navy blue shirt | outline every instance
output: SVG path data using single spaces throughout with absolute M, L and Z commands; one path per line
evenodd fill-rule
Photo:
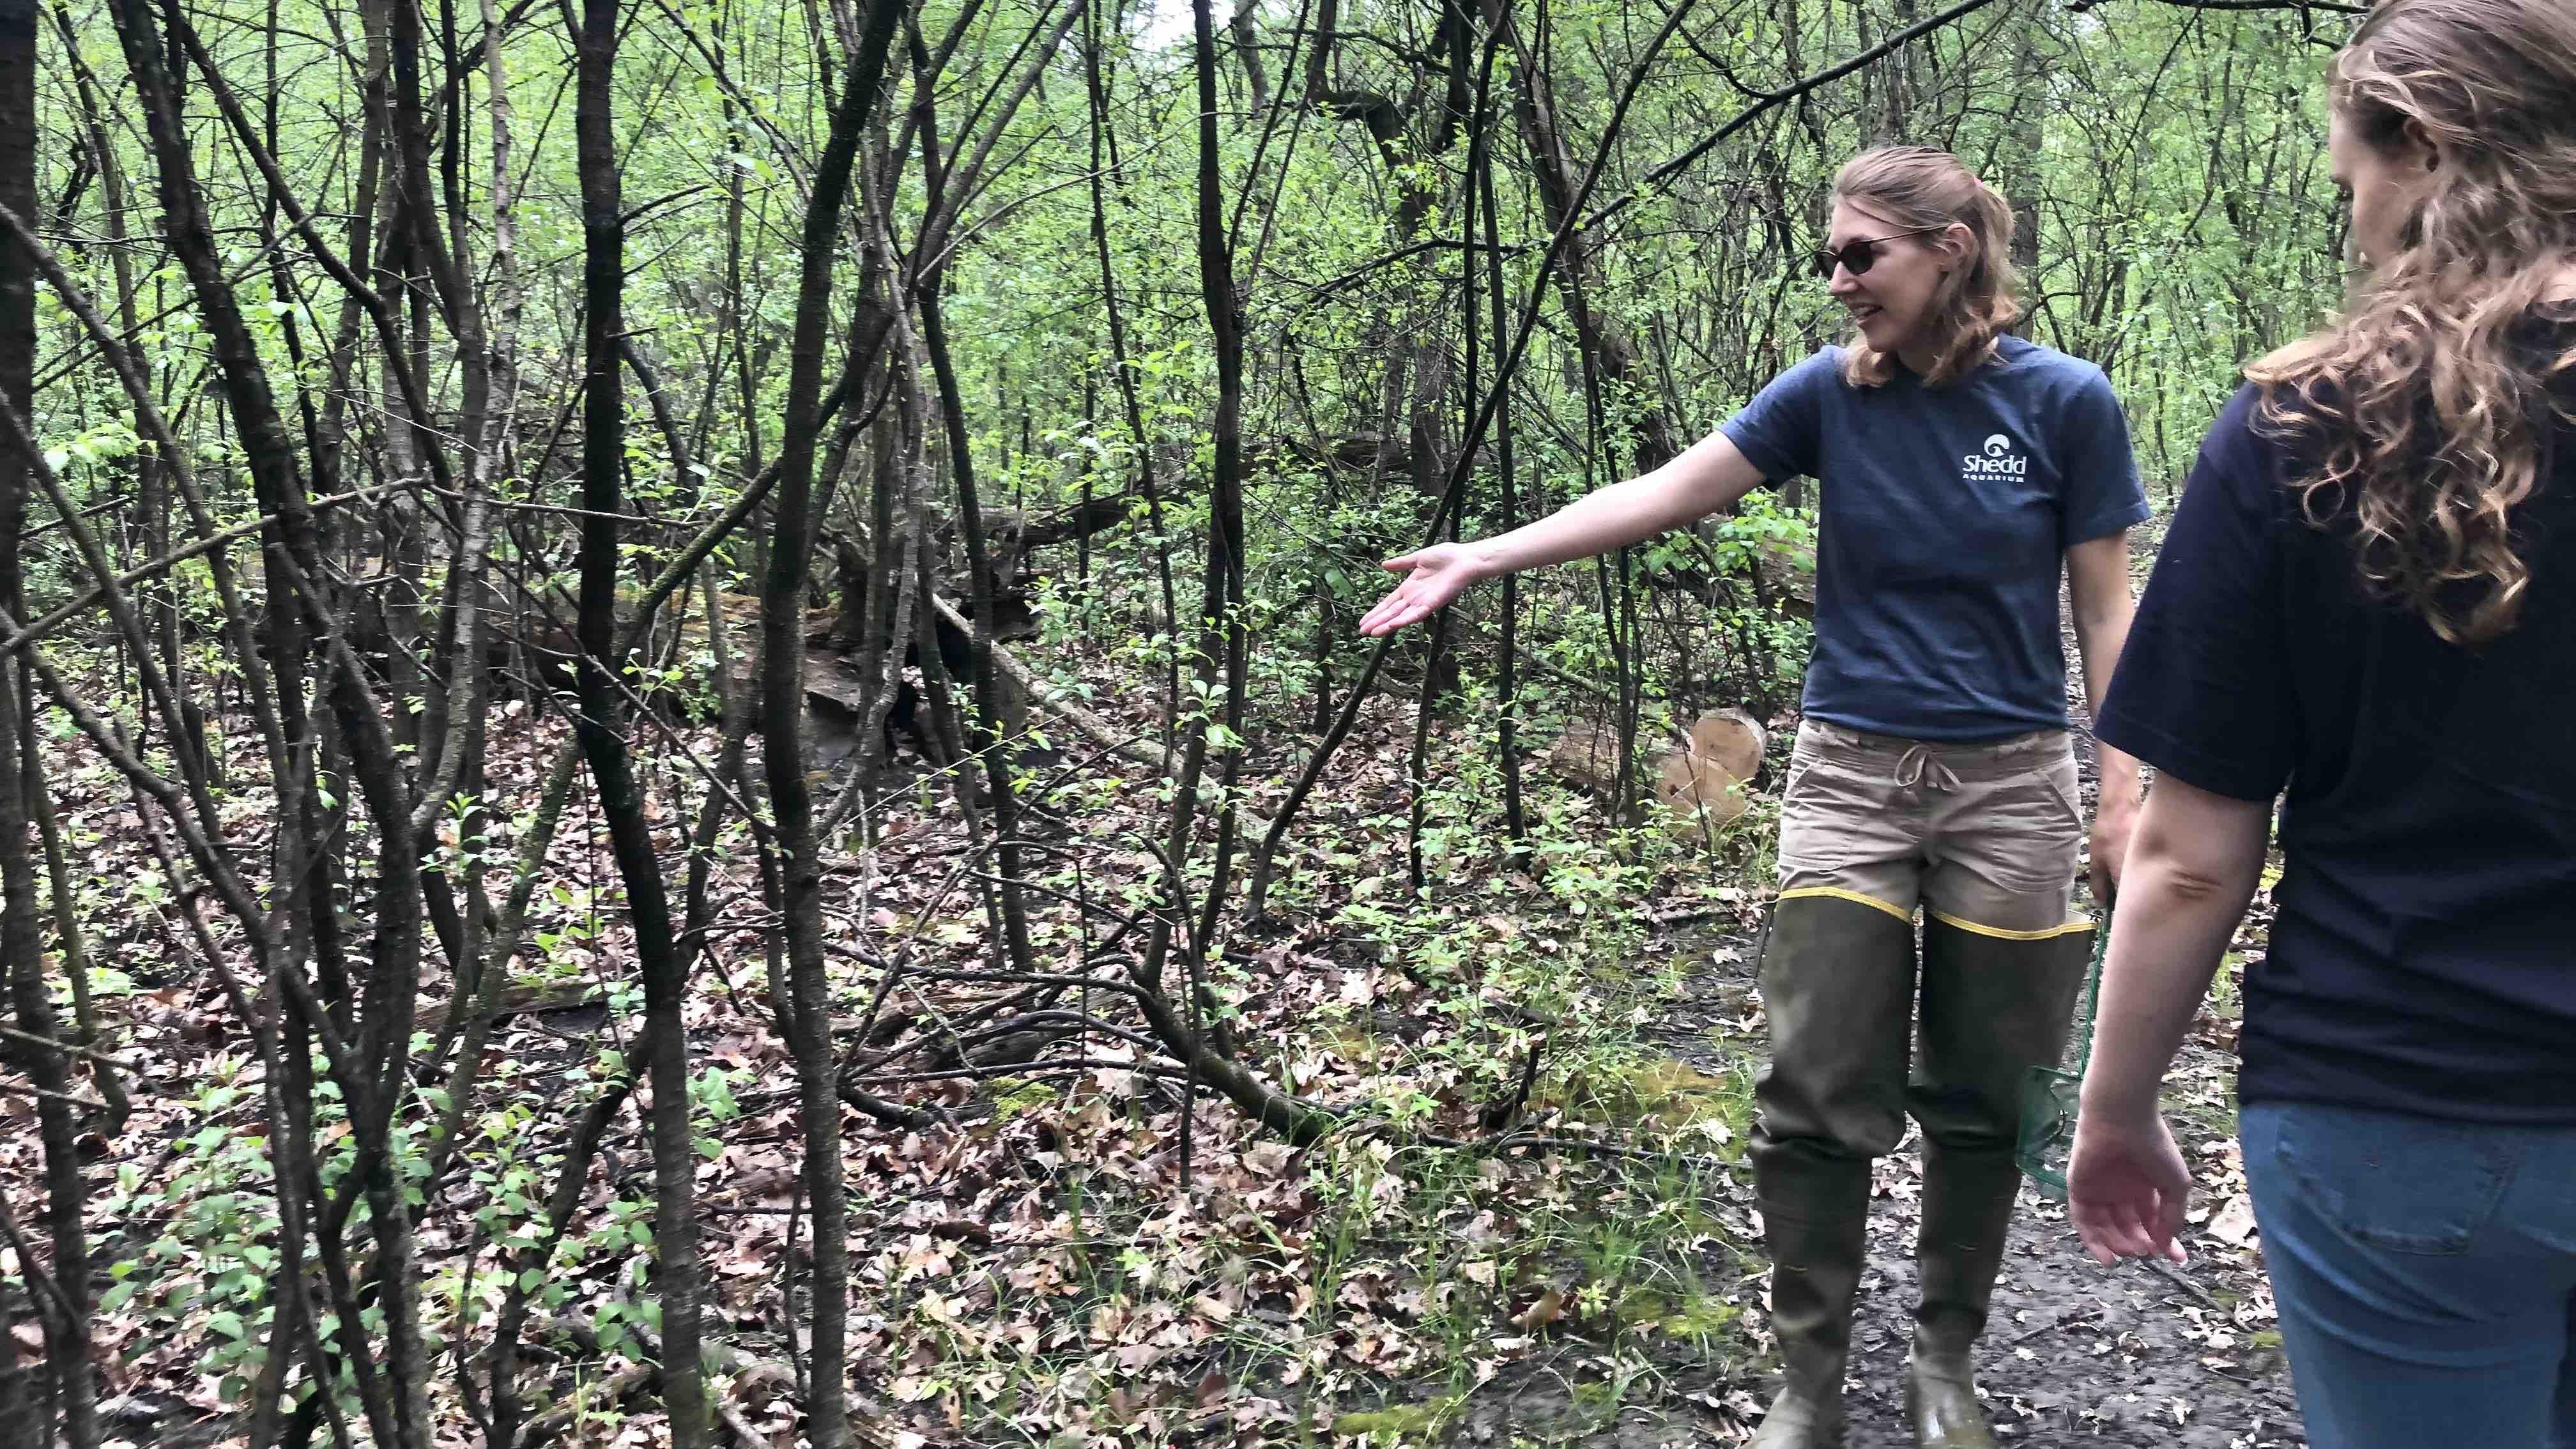
M 2289 482 L 2306 473 L 2287 444 L 2261 435 L 2250 387 L 2225 412 L 2207 437 L 2125 647 L 2097 733 L 2164 772 L 2219 795 L 2267 801 L 2288 787 L 2280 834 L 2285 859 L 2267 956 L 2245 973 L 2240 1098 L 2343 1104 L 2459 1120 L 2576 1124 L 2576 430 L 2558 425 L 2542 488 L 2515 520 L 2533 574 L 2518 627 L 2478 650 L 2444 644 L 2417 615 L 2373 597 L 2360 582 L 2347 516 L 2311 527 Z
M 1842 380 L 1842 350 L 1828 347 L 1780 375 L 1722 429 L 1749 461 L 1774 481 L 1804 475 L 1820 480 L 1814 653 L 1805 679 L 1804 714 L 1859 730 L 1921 740 L 1983 741 L 2067 726 L 2066 673 L 2060 633 L 2060 577 L 2066 548 L 2130 528 L 2148 515 L 2120 405 L 2100 368 L 2023 339 L 2006 337 L 1986 364 L 1953 385 L 1933 389 L 1902 368 L 1884 386 L 1857 389 Z

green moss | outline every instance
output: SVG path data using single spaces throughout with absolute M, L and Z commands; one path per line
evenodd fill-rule
M 1345 1061 L 1361 1065 L 1376 1064 L 1380 1048 L 1379 1039 L 1361 1023 L 1345 1021 L 1334 1023 L 1320 1030 L 1318 1037 Z
M 1607 1380 L 1578 1381 L 1567 1386 L 1569 1399 L 1577 1407 L 1597 1417 L 1615 1408 L 1619 1401 L 1620 1385 Z
M 1678 1310 L 1662 1319 L 1658 1325 L 1662 1332 L 1678 1338 L 1701 1339 L 1714 1337 L 1732 1326 L 1742 1314 L 1740 1306 L 1702 1295 L 1695 1295 Z
M 1369 1437 L 1374 1443 L 1387 1444 L 1410 1438 L 1425 1438 L 1437 1432 L 1458 1409 L 1460 1401 L 1455 1398 L 1439 1398 L 1420 1404 L 1393 1406 L 1379 1410 L 1346 1412 L 1335 1416 L 1331 1430 L 1336 1437 Z
M 1696 1292 L 1688 1292 L 1679 1304 L 1660 1292 L 1634 1288 L 1621 1295 L 1612 1312 L 1621 1330 L 1665 1334 L 1676 1338 L 1701 1339 L 1715 1336 L 1734 1322 L 1740 1314 L 1740 1308 Z
M 1672 1311 L 1670 1299 L 1649 1290 L 1631 1289 L 1621 1295 L 1611 1311 L 1621 1328 L 1653 1327 Z
M 1739 1142 L 1750 1117 L 1750 1095 L 1738 1079 L 1706 1073 L 1676 1058 L 1652 1056 L 1625 1069 L 1607 1072 L 1593 1084 L 1591 1105 L 1623 1123 L 1642 1124 L 1649 1120 L 1674 1132 L 1713 1123 L 1724 1126 L 1726 1139 Z
M 1055 1100 L 1060 1096 L 1056 1089 L 1042 1082 L 1016 1078 L 994 1078 L 994 1121 L 1004 1121 Z

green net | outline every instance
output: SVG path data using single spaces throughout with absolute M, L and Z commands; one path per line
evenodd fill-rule
M 2101 975 L 2111 927 L 2110 912 L 2105 908 L 2088 971 L 2081 1016 L 2070 1059 L 2074 1070 L 2037 1065 L 2027 1072 L 2021 1090 L 2016 1162 L 2043 1195 L 2062 1202 L 2067 1195 L 2066 1167 L 2074 1139 L 2083 1073 L 2093 1034 Z

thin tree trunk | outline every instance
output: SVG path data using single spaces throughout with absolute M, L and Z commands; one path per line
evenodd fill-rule
M 90 1449 L 97 1443 L 96 1386 L 90 1370 L 89 1269 L 82 1214 L 84 1195 L 65 1055 L 53 1047 L 13 1039 L 0 1058 L 35 1084 L 46 1188 L 56 1312 L 40 1313 L 63 1439 L 74 1449 Z M 43 966 L 36 868 L 27 809 L 34 780 L 34 724 L 25 665 L 15 656 L 0 661 L 0 971 L 5 971 L 17 1031 L 42 1042 L 60 1041 Z M 37 21 L 33 0 L 0 0 L 0 203 L 22 218 L 40 215 L 35 189 L 35 85 Z M 33 297 L 35 265 L 11 236 L 0 236 L 0 406 L 30 417 L 35 339 Z M 34 457 L 0 439 L 0 604 L 13 619 L 25 619 L 21 558 Z M 52 1440 L 51 1416 L 36 1409 L 13 1345 L 0 1353 L 0 1441 L 36 1445 Z M 32 442 L 32 426 L 15 426 L 9 435 Z M 39 1265 L 22 1263 L 22 1276 L 33 1285 Z
M 625 886 L 646 1002 L 645 1049 L 656 1198 L 657 1291 L 664 1349 L 660 1380 L 675 1449 L 699 1449 L 708 1442 L 711 1420 L 701 1364 L 701 1280 L 694 1201 L 696 1153 L 690 1128 L 686 1041 L 682 1017 L 686 990 L 660 864 L 625 734 L 627 709 L 617 686 L 616 594 L 619 576 L 619 517 L 623 511 L 624 417 L 619 339 L 623 329 L 624 225 L 612 103 L 621 17 L 617 0 L 584 0 L 575 41 L 577 70 L 576 129 L 583 218 L 585 394 L 577 636 L 579 645 L 577 730 L 610 833 L 616 866 Z
M 1646 386 L 1636 346 L 1623 324 L 1596 308 L 1591 299 L 1600 287 L 1591 241 L 1577 236 L 1556 276 L 1581 351 L 1622 407 L 1635 409 L 1635 439 L 1625 463 L 1637 472 L 1647 472 L 1673 457 L 1678 452 L 1661 399 L 1636 394 Z M 1578 208 L 1576 175 L 1554 104 L 1544 35 L 1535 45 L 1524 43 L 1499 5 L 1494 18 L 1512 38 L 1518 62 L 1515 112 L 1549 225 L 1562 228 Z
M 89 982 L 90 964 L 78 914 L 78 903 L 71 866 L 45 775 L 40 747 L 30 753 L 26 807 L 37 823 L 45 858 L 54 930 L 65 974 L 71 987 L 77 1045 L 95 1052 L 106 1042 Z M 111 1128 L 121 1128 L 133 1108 L 119 1071 L 103 1057 L 91 1058 L 92 1077 L 110 1111 Z
M 1673 7 L 1623 83 L 1593 161 L 1573 197 L 1566 220 L 1557 224 L 1540 261 L 1510 344 L 1499 352 L 1495 383 L 1467 429 L 1427 536 L 1435 539 L 1449 523 L 1450 512 L 1462 501 L 1467 471 L 1483 436 L 1527 351 L 1538 324 L 1544 291 L 1573 236 L 1574 222 L 1589 199 L 1646 72 L 1693 8 L 1687 1 Z M 1244 914 L 1257 919 L 1262 913 L 1281 841 L 1332 757 L 1347 736 L 1385 658 L 1391 635 L 1371 650 L 1367 664 L 1255 852 Z M 1962 0 L 1962 4 L 1985 4 L 1992 0 Z
M 1270 105 L 1269 86 L 1264 65 L 1259 52 L 1254 13 L 1255 0 L 1238 0 L 1227 24 L 1236 52 L 1243 66 L 1250 91 L 1249 121 L 1256 125 L 1261 123 Z
M 1228 892 L 1236 819 L 1232 790 L 1241 759 L 1246 653 L 1243 617 L 1243 526 L 1241 488 L 1242 325 L 1225 217 L 1219 128 L 1217 123 L 1215 37 L 1211 0 L 1193 0 L 1198 96 L 1197 237 L 1202 303 L 1209 320 L 1217 365 L 1218 390 L 1211 430 L 1211 504 L 1198 624 L 1197 667 L 1202 701 L 1214 694 L 1220 669 L 1223 679 L 1221 786 L 1212 871 L 1188 956 L 1193 963 L 1207 959 Z M 1213 724 L 1204 705 L 1190 719 L 1166 847 L 1177 870 L 1187 862 Z M 1173 926 L 1168 913 L 1157 916 L 1139 979 L 1158 988 Z M 1190 1010 L 1198 1010 L 1203 983 L 1193 978 L 1187 987 Z
M 781 874 L 779 888 L 790 990 L 784 1025 L 794 1055 L 804 1138 L 803 1180 L 813 1213 L 813 1328 L 805 1436 L 815 1449 L 840 1449 L 846 1435 L 846 1333 L 848 1306 L 846 1194 L 823 944 L 821 861 L 805 767 L 803 661 L 804 600 L 813 552 L 814 481 L 824 349 L 830 331 L 832 275 L 840 245 L 843 206 L 870 115 L 878 102 L 887 55 L 905 0 L 870 0 L 857 51 L 850 58 L 806 212 L 776 500 L 776 523 L 762 595 L 761 713 L 765 775 L 772 803 Z
M 1090 146 L 1089 184 L 1091 237 L 1101 271 L 1103 312 L 1111 348 L 1111 365 L 1136 453 L 1139 487 L 1147 502 L 1150 527 L 1156 538 L 1155 566 L 1164 614 L 1161 627 L 1177 641 L 1180 626 L 1174 582 L 1155 471 L 1153 440 L 1146 427 L 1135 377 L 1129 358 L 1125 325 L 1108 238 L 1105 180 L 1116 167 L 1116 139 L 1110 129 L 1097 7 L 1086 6 L 1084 50 Z M 1168 772 L 1179 722 L 1179 656 L 1176 644 L 1166 655 L 1163 744 Z
M 971 686 L 978 713 L 968 728 L 968 750 L 982 758 L 993 814 L 1004 942 L 1013 971 L 1034 970 L 1023 889 L 1018 833 L 1019 805 L 1012 779 L 1011 742 L 1000 734 L 1004 718 L 1002 687 L 991 656 L 997 593 L 962 396 L 948 348 L 941 297 L 946 264 L 936 261 L 922 272 L 916 292 L 923 349 L 931 366 L 965 538 L 975 628 L 970 637 L 973 665 Z M 949 177 L 941 161 L 928 58 L 915 29 L 912 44 L 916 72 L 913 111 L 921 139 L 926 205 L 925 241 L 947 209 Z
M 1527 836 L 1517 737 L 1518 707 L 1517 677 L 1518 574 L 1508 574 L 1502 580 L 1499 653 L 1497 663 L 1497 758 L 1503 782 L 1507 836 L 1517 846 L 1526 846 Z M 1499 344 L 1506 331 L 1504 280 L 1491 136 L 1491 73 L 1495 50 L 1490 40 L 1478 82 L 1478 133 L 1485 146 L 1471 183 L 1479 189 L 1492 339 Z M 1519 526 L 1509 386 L 1499 385 L 1494 420 L 1500 488 L 1499 512 L 1493 527 L 1498 534 Z M 1496 0 L 1495 26 L 1509 22 L 1509 0 Z M 1472 368 L 1468 390 L 1471 406 L 1477 390 Z M 1476 319 L 1466 319 L 1472 337 Z

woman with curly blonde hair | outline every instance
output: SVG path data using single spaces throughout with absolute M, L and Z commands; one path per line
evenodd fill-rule
M 2244 978 L 2239 1097 L 2243 1161 L 2312 1445 L 2327 1449 L 2463 1444 L 2485 1449 L 2576 1449 L 2576 656 L 2576 7 L 2565 0 L 2381 0 L 2335 61 L 2330 149 L 2366 269 L 2346 317 L 2249 369 L 2250 383 L 2209 434 L 2133 628 L 2099 731 L 2160 770 L 2133 846 L 2071 1168 L 2072 1215 L 2095 1256 L 2180 1255 L 2189 1174 L 2157 1112 L 2157 1086 L 2262 876 L 2274 796 L 2287 788 L 2269 953 Z
M 2058 1059 L 2094 930 L 2068 908 L 2085 832 L 2068 729 L 2058 587 L 2067 579 L 2089 687 L 2106 687 L 2131 611 L 2125 530 L 2147 516 L 2119 404 L 2100 368 L 2013 336 L 2012 208 L 1950 153 L 1894 146 L 1857 156 L 1837 174 L 1830 232 L 1814 266 L 1856 325 L 1856 336 L 1788 369 L 1724 426 L 1659 470 L 1588 495 L 1546 519 L 1494 539 L 1429 548 L 1387 563 L 1407 578 L 1361 625 L 1379 635 L 1426 617 L 1479 579 L 1610 551 L 1724 508 L 1765 479 L 1821 479 L 1814 653 L 1782 806 L 1779 892 L 1759 969 L 1773 1052 L 1760 1077 L 1751 1152 L 1773 1269 L 1770 1319 L 1786 1372 L 1754 1445 L 1761 1449 L 1823 1449 L 1843 1442 L 1842 1393 L 1875 1159 L 1896 1148 L 1910 1113 L 1925 1137 L 1916 1326 L 1905 1390 L 1918 1444 L 1938 1449 L 1993 1449 L 1970 1371 L 2014 1208 L 2018 1081 L 2030 1065 Z M 2092 855 L 2098 896 L 2117 869 L 2138 798 L 2135 763 L 2104 750 Z

